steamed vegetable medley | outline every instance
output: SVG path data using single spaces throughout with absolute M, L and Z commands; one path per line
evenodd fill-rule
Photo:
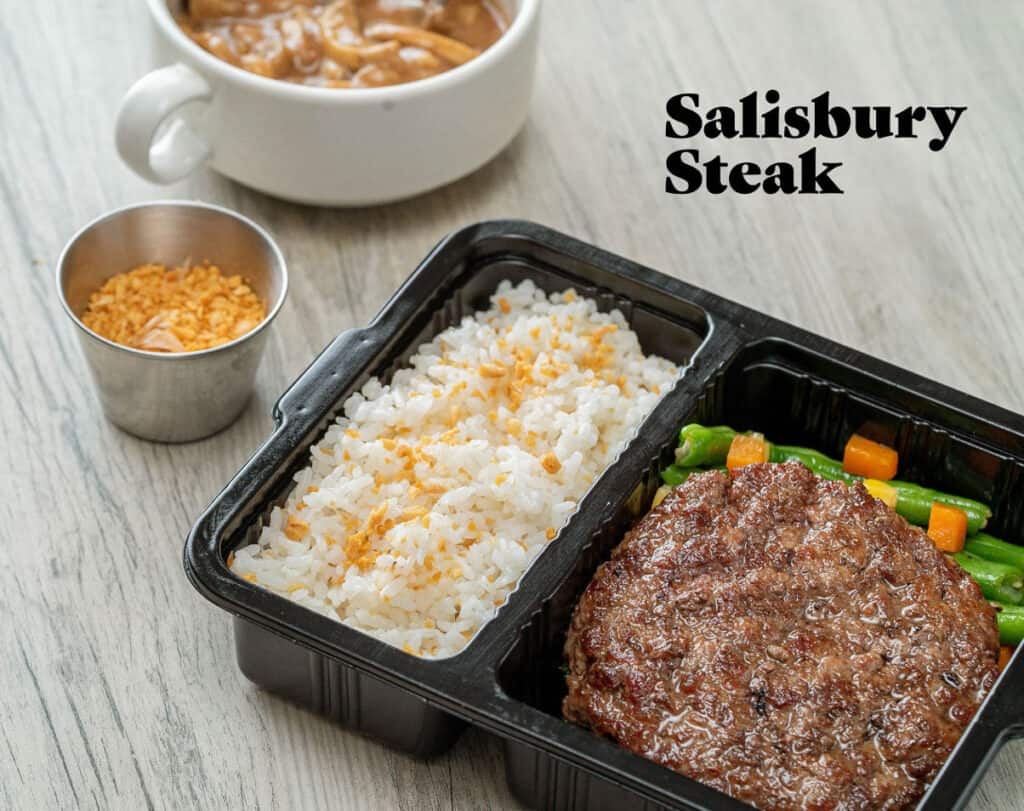
M 681 429 L 675 464 L 662 471 L 663 486 L 655 497 L 655 504 L 659 503 L 671 488 L 683 483 L 693 474 L 712 468 L 735 470 L 749 464 L 799 462 L 824 479 L 863 484 L 870 494 L 881 500 L 912 524 L 927 528 L 927 534 L 940 550 L 948 554 L 977 582 L 986 598 L 997 605 L 1000 636 L 1003 646 L 1015 646 L 1024 639 L 1024 548 L 982 533 L 992 515 L 991 508 L 980 502 L 897 480 L 899 457 L 896 450 L 856 434 L 847 443 L 842 462 L 811 449 L 773 444 L 758 433 L 740 433 L 727 426 L 710 427 L 692 423 Z M 1003 650 L 1003 663 L 1009 659 L 1010 648 Z

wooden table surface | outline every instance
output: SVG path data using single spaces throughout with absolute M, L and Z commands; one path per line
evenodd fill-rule
M 424 198 L 373 210 L 328 211 L 280 203 L 205 172 L 170 189 L 150 186 L 129 174 L 112 149 L 112 122 L 120 96 L 149 65 L 144 3 L 8 3 L 0 20 L 0 244 L 4 295 L 0 323 L 0 473 L 6 497 L 0 505 L 0 650 L 0 808 L 518 809 L 504 785 L 501 745 L 480 733 L 468 732 L 450 754 L 427 764 L 390 752 L 253 688 L 236 669 L 228 617 L 197 596 L 181 572 L 181 544 L 193 519 L 269 431 L 274 399 L 335 333 L 367 321 L 437 239 L 460 225 L 485 218 L 520 217 L 539 221 L 1009 408 L 1024 410 L 1024 285 L 1019 268 L 1024 249 L 1024 2 L 998 0 L 776 3 L 769 14 L 760 0 L 724 3 L 648 0 L 548 0 L 537 95 L 527 129 L 501 157 L 472 177 Z M 237 424 L 211 440 L 184 446 L 150 445 L 119 432 L 103 420 L 75 339 L 54 295 L 53 267 L 63 243 L 84 222 L 113 207 L 161 197 L 193 197 L 227 205 L 265 224 L 279 239 L 292 269 L 291 296 L 274 330 L 253 402 Z M 969 105 L 946 150 L 934 155 L 922 141 L 857 142 L 847 139 L 818 145 L 828 159 L 843 161 L 844 197 L 668 196 L 663 192 L 665 155 L 678 146 L 664 137 L 663 103 L 676 91 L 698 91 L 705 103 L 734 104 L 741 94 L 775 87 L 793 104 L 827 89 L 842 103 Z M 983 783 L 970 808 L 1012 809 L 1024 806 L 1024 745 L 1009 744 Z M 798 145 L 777 140 L 698 144 L 708 153 L 767 162 L 795 157 Z

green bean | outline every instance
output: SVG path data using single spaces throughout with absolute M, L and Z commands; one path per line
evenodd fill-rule
M 982 503 L 970 499 L 951 495 L 910 483 L 895 481 L 887 482 L 897 490 L 898 496 L 896 511 L 911 523 L 923 526 L 928 526 L 931 513 L 932 504 L 938 502 L 961 510 L 967 515 L 968 535 L 973 535 L 985 527 L 992 514 L 991 509 Z
M 896 512 L 915 525 L 927 526 L 930 519 L 932 504 L 937 502 L 961 509 L 968 517 L 968 534 L 974 534 L 984 527 L 991 516 L 991 511 L 985 504 L 969 499 L 950 495 L 914 484 L 900 481 L 890 481 L 886 483 L 897 491 Z M 823 478 L 854 484 L 863 478 L 847 473 L 843 468 L 842 463 L 813 450 L 783 446 L 772 446 L 770 458 L 772 462 L 798 461 Z
M 968 539 L 965 547 L 966 551 L 979 557 L 989 560 L 1014 566 L 1024 571 L 1024 547 L 1009 543 L 984 533 L 979 533 Z
M 985 598 L 1003 603 L 1018 605 L 1024 598 L 1024 572 L 1015 567 L 987 560 L 967 552 L 958 552 L 951 557 L 971 576 L 980 587 Z
M 887 483 L 897 491 L 896 512 L 915 525 L 928 526 L 933 503 L 937 502 L 960 509 L 968 516 L 968 535 L 974 535 L 986 526 L 992 514 L 989 507 L 978 501 L 948 494 L 907 482 L 891 481 Z M 683 466 L 724 464 L 730 445 L 737 432 L 726 426 L 710 428 L 697 424 L 684 426 L 680 433 L 680 446 L 677 450 L 677 464 Z M 852 484 L 863 479 L 846 472 L 840 462 L 812 449 L 788 446 L 770 445 L 770 462 L 798 461 L 823 478 Z
M 696 474 L 708 472 L 714 470 L 722 472 L 727 472 L 727 468 L 723 466 L 712 467 L 708 468 L 694 467 L 685 468 L 678 465 L 672 465 L 661 471 L 661 477 L 664 483 L 670 487 L 675 487 L 684 483 L 691 477 Z
M 799 462 L 816 474 L 825 479 L 841 481 L 851 484 L 861 481 L 861 478 L 848 473 L 843 469 L 843 464 L 817 451 L 805 448 L 788 446 L 771 445 L 770 462 L 784 462 L 795 461 Z
M 676 452 L 676 465 L 683 467 L 714 466 L 725 464 L 733 440 L 738 432 L 726 426 L 708 427 L 697 424 L 690 424 L 681 428 L 679 446 Z
M 1013 606 L 1000 605 L 997 614 L 997 620 L 1001 644 L 1015 646 L 1024 641 L 1024 608 Z
M 675 487 L 682 484 L 692 475 L 697 472 L 701 472 L 699 468 L 691 467 L 683 467 L 676 464 L 668 467 L 661 471 L 661 477 L 664 483 L 670 487 Z

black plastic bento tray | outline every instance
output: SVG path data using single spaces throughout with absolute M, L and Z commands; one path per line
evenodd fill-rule
M 437 755 L 451 746 L 467 722 L 504 738 L 509 787 L 529 807 L 548 809 L 749 809 L 745 805 L 561 719 L 559 709 L 565 690 L 561 651 L 572 608 L 587 582 L 633 521 L 649 508 L 661 466 L 671 460 L 679 426 L 687 422 L 723 423 L 764 432 L 775 441 L 811 445 L 835 455 L 848 435 L 868 424 L 898 448 L 904 477 L 992 504 L 992 532 L 1011 539 L 1024 537 L 1024 418 L 852 350 L 535 224 L 501 220 L 474 225 L 449 236 L 433 250 L 367 328 L 343 333 L 331 343 L 280 399 L 274 410 L 275 430 L 199 519 L 186 540 L 185 569 L 196 589 L 234 615 L 238 665 L 250 680 L 312 710 L 399 749 L 423 756 Z M 688 366 L 617 460 L 594 484 L 570 521 L 530 568 L 496 616 L 454 658 L 422 660 L 232 575 L 225 562 L 231 550 L 256 539 L 272 506 L 283 503 L 299 470 L 347 397 L 373 375 L 387 379 L 418 345 L 485 304 L 500 279 L 531 279 L 548 292 L 573 287 L 606 309 L 621 308 L 646 350 Z M 1024 732 L 1024 657 L 1017 655 L 1002 675 L 918 808 L 951 809 L 964 803 L 1002 742 Z

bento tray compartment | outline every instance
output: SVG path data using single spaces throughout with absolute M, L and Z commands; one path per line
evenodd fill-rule
M 252 682 L 324 717 L 401 750 L 424 757 L 440 754 L 452 745 L 466 723 L 406 688 L 387 682 L 299 642 L 301 628 L 331 624 L 317 636 L 349 640 L 335 645 L 364 651 L 364 657 L 381 661 L 399 659 L 392 669 L 414 683 L 429 684 L 428 671 L 435 677 L 431 685 L 453 699 L 463 695 L 454 681 L 436 679 L 438 667 L 492 672 L 497 662 L 476 653 L 479 637 L 493 625 L 500 627 L 506 604 L 457 657 L 435 661 L 417 660 L 366 635 L 317 615 L 285 599 L 244 583 L 227 571 L 225 560 L 234 549 L 257 541 L 273 507 L 283 505 L 294 486 L 293 475 L 307 464 L 309 448 L 319 441 L 348 398 L 374 376 L 386 382 L 405 365 L 418 346 L 486 306 L 501 280 L 517 283 L 529 279 L 548 294 L 573 287 L 579 295 L 595 300 L 602 311 L 621 310 L 647 354 L 659 354 L 685 367 L 711 330 L 708 317 L 700 307 L 594 265 L 558 253 L 545 246 L 502 235 L 473 240 L 469 229 L 444 242 L 388 303 L 368 329 L 338 337 L 281 398 L 274 410 L 279 431 L 269 440 L 286 446 L 283 452 L 261 450 L 240 475 L 262 479 L 260 497 L 243 506 L 221 537 L 213 565 L 223 583 L 219 590 L 199 588 L 221 604 L 229 587 L 248 606 L 262 605 L 290 626 L 282 632 L 234 608 L 236 652 L 239 667 Z M 517 588 L 516 600 L 540 599 Z M 542 565 L 550 546 L 533 565 Z M 373 354 L 358 358 L 371 345 Z
M 666 806 L 648 801 L 626 788 L 548 756 L 529 746 L 507 741 L 505 747 L 506 773 L 509 786 L 514 796 L 536 809 L 558 809 L 566 811 L 668 811 Z
M 926 485 L 993 503 L 995 515 L 988 529 L 1014 539 L 1024 517 L 1024 464 L 1001 449 L 1024 455 L 1020 435 L 839 360 L 788 340 L 768 338 L 749 342 L 713 376 L 687 412 L 678 414 L 678 423 L 728 424 L 739 430 L 757 430 L 780 444 L 802 444 L 841 457 L 845 440 L 854 432 L 865 432 L 900 449 L 901 476 Z M 628 495 L 581 553 L 570 576 L 541 605 L 508 652 L 498 671 L 499 684 L 509 697 L 561 720 L 561 705 L 566 693 L 563 647 L 575 605 L 595 573 L 629 529 L 647 510 L 660 483 L 659 471 L 674 460 L 675 442 L 666 445 L 638 480 L 622 484 Z M 552 811 L 578 811 L 620 807 L 611 800 L 621 788 L 614 784 L 598 785 L 599 777 L 512 741 L 508 746 L 510 785 L 518 798 L 530 807 Z M 1016 709 L 1004 721 L 1007 727 L 1024 716 L 1024 703 L 1015 695 L 1008 697 Z M 990 694 L 990 704 L 1001 702 L 996 687 Z M 946 770 L 956 767 L 956 752 L 947 762 Z M 970 731 L 962 737 L 962 747 L 971 745 Z M 1002 712 L 992 705 L 986 714 L 998 716 Z M 921 807 L 944 808 L 943 804 L 929 805 L 926 797 Z M 594 735 L 595 747 L 608 743 Z M 638 808 L 644 798 L 631 795 Z M 680 807 L 695 807 L 681 799 Z M 982 746 L 997 742 L 991 736 Z
M 417 757 L 428 758 L 442 754 L 452 747 L 467 724 L 463 721 L 430 705 L 421 698 L 318 654 L 241 618 L 235 618 L 234 628 L 237 662 L 240 670 L 250 681 L 304 708 L 352 730 L 385 743 L 390 747 Z

